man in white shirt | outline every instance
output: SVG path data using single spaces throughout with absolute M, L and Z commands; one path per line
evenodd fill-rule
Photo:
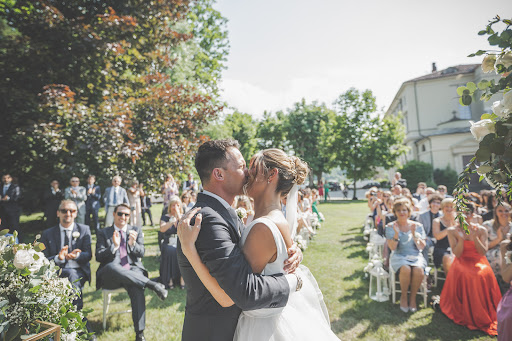
M 429 187 L 425 189 L 426 196 L 420 200 L 419 201 L 417 206 L 418 206 L 420 214 L 425 212 L 429 210 L 429 196 L 430 196 L 435 193 L 435 189 Z
M 80 186 L 80 182 L 78 177 L 72 177 L 70 180 L 70 187 L 65 188 L 64 198 L 74 201 L 76 203 L 78 210 L 76 218 L 77 223 L 81 224 L 85 224 L 85 219 L 86 207 L 85 202 L 87 199 L 87 194 L 86 189 L 82 186 Z

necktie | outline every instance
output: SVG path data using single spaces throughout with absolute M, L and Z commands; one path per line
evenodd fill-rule
M 71 252 L 71 247 L 69 246 L 70 242 L 69 238 L 68 231 L 64 230 L 64 246 L 68 246 L 68 252 Z
M 116 193 L 117 191 L 115 187 L 113 189 L 114 193 L 113 194 L 113 205 L 116 206 L 117 204 L 117 193 Z
M 127 269 L 130 269 L 130 266 L 128 260 L 126 245 L 126 243 L 123 231 L 119 231 L 121 238 L 119 252 L 120 250 L 120 256 L 121 266 Z

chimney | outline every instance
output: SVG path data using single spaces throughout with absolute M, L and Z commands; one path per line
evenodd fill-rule
M 437 70 L 436 64 L 434 61 L 432 64 L 432 73 L 436 72 Z

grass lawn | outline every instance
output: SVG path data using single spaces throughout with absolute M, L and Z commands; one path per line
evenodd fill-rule
M 365 279 L 363 269 L 367 262 L 366 244 L 362 238 L 361 227 L 368 209 L 365 203 L 361 202 L 323 203 L 319 208 L 324 214 L 326 219 L 317 235 L 304 254 L 304 263 L 314 274 L 324 295 L 332 324 L 332 328 L 341 340 L 489 340 L 494 339 L 481 332 L 471 331 L 466 328 L 455 324 L 441 313 L 429 308 L 422 308 L 418 297 L 418 312 L 413 314 L 400 312 L 399 305 L 388 302 L 379 303 L 368 299 L 368 279 Z M 145 335 L 148 340 L 180 340 L 185 306 L 185 290 L 175 289 L 170 291 L 166 302 L 161 302 L 152 291 L 146 289 L 146 328 Z M 107 331 L 102 331 L 102 298 L 101 291 L 95 291 L 95 273 L 99 263 L 91 261 L 93 279 L 91 286 L 86 285 L 84 292 L 84 307 L 92 310 L 89 315 L 93 328 L 97 331 L 98 339 L 103 341 L 120 340 L 134 340 L 135 336 L 132 325 L 131 314 L 122 314 L 110 316 L 107 323 Z M 146 254 L 143 261 L 152 278 L 157 277 L 159 265 L 158 261 L 157 228 L 144 227 Z M 114 295 L 111 311 L 124 310 L 129 306 L 129 301 L 126 293 Z M 155 205 L 153 209 L 154 217 L 160 217 L 161 205 Z M 434 289 L 434 294 L 440 294 L 439 289 Z M 93 236 L 93 249 L 95 245 L 95 237 Z

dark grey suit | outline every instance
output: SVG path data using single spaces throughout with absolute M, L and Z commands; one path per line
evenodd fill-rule
M 113 234 L 115 230 L 114 225 L 97 231 L 97 245 L 95 255 L 96 259 L 100 264 L 96 274 L 96 284 L 97 290 L 101 288 L 110 289 L 114 289 L 122 287 L 126 289 L 131 300 L 132 317 L 136 333 L 145 329 L 145 303 L 144 290 L 145 286 L 149 280 L 147 277 L 148 274 L 141 261 L 145 251 L 142 231 L 140 227 L 127 225 L 126 236 L 127 252 L 130 269 L 126 269 L 121 266 L 119 248 L 114 252 Z M 136 242 L 131 248 L 128 244 L 128 237 L 131 230 L 135 230 L 138 234 Z
M 426 240 L 426 246 L 423 251 L 424 258 L 426 259 L 428 264 L 429 259 L 428 258 L 428 252 L 429 248 L 434 246 L 436 242 L 436 240 L 433 236 L 432 225 L 432 221 L 434 217 L 442 216 L 441 210 L 436 216 L 431 216 L 431 212 L 429 209 L 428 211 L 421 214 L 420 214 L 418 218 L 418 222 L 422 224 L 424 228 L 427 237 Z
M 240 240 L 239 230 L 243 225 L 233 209 L 228 210 L 216 199 L 208 195 L 199 193 L 195 207 L 201 207 L 202 220 L 201 229 L 195 245 L 202 261 L 223 290 L 232 298 L 236 305 L 225 308 L 219 305 L 202 283 L 183 253 L 178 240 L 178 259 L 181 272 L 187 287 L 187 302 L 182 337 L 183 341 L 207 340 L 214 341 L 232 340 L 241 310 L 253 310 L 263 308 L 283 307 L 287 303 L 290 289 L 287 279 L 283 275 L 271 276 L 263 276 L 253 273 L 238 244 Z

